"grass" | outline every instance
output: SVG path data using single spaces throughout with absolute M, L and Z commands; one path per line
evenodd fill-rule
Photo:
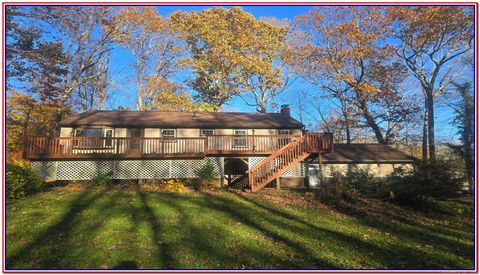
M 7 207 L 7 268 L 329 268 L 473 268 L 474 248 L 473 215 L 465 214 L 455 216 L 435 213 L 422 213 L 381 202 L 362 202 L 350 211 L 341 212 L 313 201 L 303 195 L 285 191 L 265 190 L 259 194 L 223 191 L 212 193 L 166 193 L 88 189 L 75 191 L 67 190 L 54 190 L 9 203 Z

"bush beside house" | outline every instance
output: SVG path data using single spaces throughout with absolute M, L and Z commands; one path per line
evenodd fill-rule
M 332 174 L 330 178 L 322 184 L 318 192 L 318 197 L 322 202 L 339 206 L 346 202 L 350 202 L 354 201 L 360 197 L 368 197 L 386 200 L 391 200 L 401 204 L 413 206 L 424 205 L 422 202 L 426 202 L 438 199 L 448 199 L 461 196 L 462 190 L 463 178 L 455 173 L 455 169 L 447 162 L 441 161 L 434 163 L 430 163 L 426 164 L 419 162 L 413 165 L 413 170 L 399 170 L 385 178 L 376 178 L 367 170 L 359 169 L 355 169 L 346 174 L 337 172 Z
M 25 162 L 17 161 L 13 163 L 8 163 L 6 166 L 6 194 L 7 198 L 12 199 L 16 199 L 21 198 L 25 196 L 39 192 L 43 189 L 43 183 L 40 179 L 38 175 L 30 169 L 29 165 Z
M 195 190 L 200 191 L 204 191 L 216 185 L 215 183 L 218 177 L 217 173 L 215 171 L 215 167 L 211 162 L 207 162 L 203 167 L 196 171 L 196 174 L 198 178 L 199 179 L 194 182 L 194 186 Z

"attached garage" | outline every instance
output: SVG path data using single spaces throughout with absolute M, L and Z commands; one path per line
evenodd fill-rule
M 321 172 L 318 159 L 309 164 L 308 168 L 309 182 L 311 186 L 318 186 L 320 183 L 320 173 L 324 179 L 328 179 L 335 173 L 339 173 L 346 175 L 355 170 L 366 170 L 376 177 L 386 177 L 398 169 L 411 170 L 415 159 L 407 154 L 400 151 L 389 146 L 381 144 L 334 144 L 334 152 L 327 153 L 322 155 L 321 164 Z

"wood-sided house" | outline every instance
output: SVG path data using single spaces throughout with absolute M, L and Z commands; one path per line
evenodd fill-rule
M 334 151 L 332 133 L 310 133 L 303 131 L 304 125 L 290 116 L 290 107 L 283 105 L 280 113 L 178 112 L 97 111 L 92 111 L 73 116 L 61 121 L 60 137 L 28 137 L 25 142 L 25 157 L 31 160 L 31 166 L 46 180 L 89 180 L 101 173 L 111 173 L 113 179 L 144 179 L 195 178 L 197 170 L 208 163 L 213 165 L 222 185 L 249 186 L 252 191 L 256 191 L 273 182 L 286 186 L 304 186 L 305 179 L 308 175 L 308 165 L 314 160 L 321 164 L 322 155 Z

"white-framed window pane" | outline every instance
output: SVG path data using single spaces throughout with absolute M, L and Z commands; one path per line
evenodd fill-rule
M 144 135 L 144 129 L 140 128 L 129 128 L 127 134 L 128 137 L 143 137 Z
M 203 136 L 214 135 L 214 130 L 212 129 L 201 129 L 200 131 L 200 135 Z
M 75 136 L 78 137 L 103 137 L 102 128 L 80 128 L 75 130 Z
M 73 146 L 77 147 L 94 148 L 99 148 L 103 147 L 103 144 L 102 139 L 92 139 L 95 138 L 103 138 L 103 129 L 101 128 L 79 128 L 75 129 L 75 137 L 82 137 L 93 138 L 91 139 L 82 139 L 74 140 Z
M 86 133 L 84 135 L 87 137 L 103 137 L 102 129 L 100 128 L 86 128 L 84 132 Z
M 234 142 L 234 147 L 246 147 L 247 145 L 247 141 L 245 137 L 235 137 Z
M 247 136 L 247 130 L 234 130 L 234 136 L 235 134 L 234 141 L 234 147 L 246 147 L 247 145 L 247 139 L 246 134 Z
M 175 130 L 171 129 L 166 129 L 162 130 L 161 135 L 162 133 L 162 137 L 175 137 Z
M 290 135 L 291 133 L 291 131 L 287 129 L 288 130 L 278 130 L 278 135 Z

